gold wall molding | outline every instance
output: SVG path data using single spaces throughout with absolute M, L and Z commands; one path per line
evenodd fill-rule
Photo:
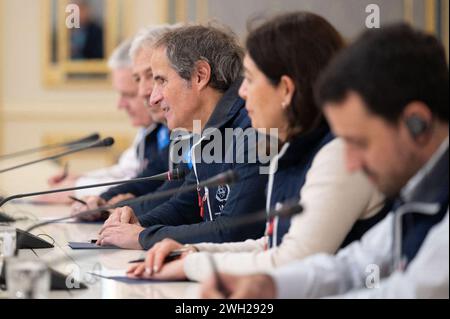
M 105 56 L 103 59 L 99 59 L 76 61 L 70 59 L 69 44 L 69 31 L 66 25 L 66 15 L 65 7 L 72 2 L 69 0 L 57 0 L 57 11 L 56 32 L 57 44 L 55 48 L 58 62 L 54 63 L 51 61 L 52 43 L 52 31 L 51 22 L 55 12 L 52 12 L 52 0 L 40 0 L 43 19 L 41 19 L 41 29 L 42 34 L 41 38 L 42 44 L 41 52 L 42 59 L 41 63 L 42 77 L 42 83 L 47 88 L 67 88 L 73 85 L 77 86 L 81 83 L 86 83 L 95 88 L 103 88 L 103 84 L 109 82 L 109 69 L 107 65 L 108 58 L 114 49 L 123 38 L 129 36 L 131 32 L 131 21 L 130 14 L 125 14 L 125 12 L 133 12 L 134 8 L 134 1 L 130 1 L 108 0 L 104 2 L 104 42 Z M 100 79 L 91 78 L 81 79 L 69 79 L 69 74 L 88 75 L 101 75 Z M 121 28 L 119 28 L 118 19 L 121 19 Z
M 414 24 L 414 0 L 405 0 L 403 1 L 404 11 L 404 21 L 412 25 Z
M 175 5 L 173 17 L 174 15 L 176 22 L 188 22 L 189 19 L 188 14 L 188 0 L 175 0 L 174 5 Z M 208 0 L 195 0 L 195 12 L 196 22 L 201 22 L 199 23 L 207 22 L 209 18 L 209 11 Z M 166 0 L 166 6 L 167 16 L 171 16 L 168 11 L 169 9 L 168 0 Z
M 437 33 L 437 18 L 436 14 L 437 6 L 436 0 L 425 0 L 425 30 L 428 32 L 435 34 Z

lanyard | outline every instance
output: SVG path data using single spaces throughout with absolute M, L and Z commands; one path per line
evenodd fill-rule
M 198 203 L 200 210 L 200 215 L 202 218 L 203 220 L 205 213 L 205 203 L 207 200 L 207 195 L 205 191 L 205 194 L 202 198 L 201 194 L 201 190 L 198 186 L 197 190 L 198 198 Z
M 275 219 L 274 218 L 271 218 L 267 221 L 266 230 L 265 236 L 266 234 L 265 250 L 268 250 L 269 248 L 269 242 L 271 237 L 273 236 L 274 232 Z

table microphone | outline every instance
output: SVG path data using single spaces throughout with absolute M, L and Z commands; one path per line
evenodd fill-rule
M 151 194 L 134 199 L 128 200 L 112 205 L 103 206 L 96 209 L 84 211 L 74 215 L 70 215 L 63 217 L 37 223 L 26 229 L 25 233 L 28 233 L 36 228 L 65 221 L 73 218 L 77 219 L 83 217 L 89 216 L 103 211 L 138 203 L 149 200 L 157 200 L 171 196 L 175 194 L 197 190 L 197 187 L 212 187 L 225 184 L 232 184 L 239 180 L 237 175 L 234 171 L 230 170 L 228 172 L 222 173 L 203 182 L 198 185 L 196 184 L 185 186 L 177 189 L 173 189 Z M 22 236 L 17 236 L 16 254 L 17 254 L 23 238 Z M 169 173 L 165 173 L 167 177 Z M 181 176 L 181 172 L 179 176 Z
M 0 160 L 4 160 L 9 159 L 16 157 L 27 155 L 43 151 L 45 151 L 57 148 L 68 147 L 72 147 L 78 145 L 90 143 L 94 142 L 100 139 L 100 136 L 97 132 L 86 137 L 69 142 L 52 144 L 20 151 L 4 155 L 0 155 Z
M 178 168 L 177 169 L 153 176 L 128 180 L 106 183 L 69 188 L 58 189 L 47 191 L 22 194 L 13 195 L 4 199 L 0 202 L 0 207 L 12 200 L 20 198 L 31 197 L 48 194 L 66 192 L 76 190 L 109 186 L 151 181 L 172 181 L 185 179 L 186 171 Z M 53 248 L 54 246 L 46 241 L 43 240 L 27 231 L 17 229 L 17 249 L 38 249 Z M 5 214 L 1 214 L 6 218 L 2 218 L 3 222 L 13 222 L 17 220 Z
M 16 166 L 0 170 L 0 174 L 27 166 L 32 165 L 37 163 L 55 159 L 68 155 L 89 149 L 94 148 L 104 147 L 108 147 L 114 144 L 114 138 L 109 137 L 99 141 L 97 141 L 65 152 L 51 156 L 40 159 L 26 163 L 21 164 Z M 15 220 L 4 214 L 0 212 L 0 222 L 14 222 Z M 5 200 L 3 197 L 2 202 Z
M 148 181 L 172 181 L 184 179 L 186 172 L 183 170 L 177 168 L 175 170 L 153 176 L 122 181 L 92 185 L 82 186 L 78 187 L 53 190 L 48 191 L 14 195 L 3 199 L 0 203 L 0 207 L 12 200 L 20 198 L 30 197 L 48 194 L 64 192 L 75 190 L 93 188 L 125 184 Z M 33 235 L 28 232 L 17 229 L 17 238 L 21 237 L 22 239 L 17 245 L 17 249 L 40 249 L 53 248 L 54 246 L 46 241 L 43 240 L 38 237 Z M 15 219 L 5 214 L 0 213 L 0 222 L 15 222 Z
M 114 205 L 110 205 L 102 206 L 92 210 L 83 211 L 78 214 L 71 216 L 58 219 L 57 220 L 44 222 L 44 226 L 48 223 L 59 222 L 69 219 L 74 218 L 81 218 L 92 215 L 97 214 L 100 212 L 140 203 L 146 201 L 158 200 L 170 197 L 177 194 L 187 192 L 196 191 L 200 188 L 207 187 L 214 187 L 227 184 L 233 184 L 238 181 L 242 181 L 239 176 L 234 170 L 229 170 L 225 172 L 217 175 L 205 181 L 200 183 L 183 186 L 179 188 L 166 190 L 165 191 L 153 193 L 136 198 L 123 201 Z
M 13 195 L 5 198 L 0 201 L 0 207 L 12 200 L 30 197 L 34 197 L 44 195 L 72 191 L 110 186 L 129 184 L 137 183 L 141 182 L 158 181 L 175 181 L 184 179 L 187 171 L 177 168 L 176 169 L 156 175 L 152 176 L 118 181 L 98 184 L 88 185 L 69 188 L 56 189 L 38 192 L 19 194 Z
M 31 165 L 42 162 L 56 159 L 75 153 L 83 151 L 94 148 L 110 147 L 114 144 L 114 140 L 112 137 L 108 137 L 108 138 L 85 145 L 54 155 L 46 157 L 36 160 L 24 163 L 11 167 L 3 169 L 0 169 L 0 174 Z

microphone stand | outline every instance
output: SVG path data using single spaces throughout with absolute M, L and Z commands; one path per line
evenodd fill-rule
M 88 145 L 79 147 L 51 156 L 21 164 L 11 167 L 3 169 L 0 169 L 0 174 L 5 173 L 10 171 L 28 166 L 45 161 L 57 159 L 71 154 L 86 150 L 93 148 L 102 147 L 108 147 L 114 144 L 114 140 L 111 138 L 107 138 L 99 142 L 95 142 Z
M 20 168 L 31 165 L 41 162 L 56 159 L 68 155 L 89 149 L 93 148 L 102 147 L 108 147 L 114 144 L 114 138 L 109 137 L 99 141 L 97 141 L 86 146 L 79 147 L 62 153 L 36 160 L 0 170 L 0 174 Z M 14 219 L 5 214 L 0 212 L 0 222 L 7 223 L 14 222 Z M 7 199 L 2 198 L 2 204 Z
M 17 152 L 4 155 L 0 155 L 0 160 L 4 160 L 26 155 L 31 154 L 36 152 L 45 151 L 57 148 L 66 147 L 73 147 L 78 145 L 85 144 L 99 140 L 100 137 L 98 133 L 95 133 L 81 139 L 69 142 L 63 143 L 52 144 L 40 147 L 33 148 L 26 150 L 19 151 Z

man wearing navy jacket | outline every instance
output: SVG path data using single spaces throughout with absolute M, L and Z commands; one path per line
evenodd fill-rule
M 238 227 L 231 225 L 235 218 L 264 209 L 265 187 L 267 180 L 266 175 L 260 173 L 261 163 L 257 160 L 252 161 L 248 155 L 253 154 L 256 148 L 255 143 L 245 143 L 256 137 L 242 99 L 237 95 L 241 80 L 243 51 L 235 37 L 215 27 L 187 26 L 166 33 L 155 46 L 151 61 L 155 84 L 151 98 L 151 105 L 160 104 L 165 111 L 168 126 L 171 130 L 181 128 L 194 133 L 196 137 L 188 161 L 192 166 L 192 171 L 186 178 L 185 185 L 198 184 L 218 174 L 233 169 L 240 177 L 240 181 L 233 185 L 223 185 L 212 188 L 200 188 L 195 192 L 180 193 L 158 207 L 137 218 L 132 209 L 128 207 L 117 209 L 105 224 L 100 233 L 98 245 L 115 245 L 123 248 L 136 249 L 148 249 L 161 240 L 169 237 L 185 244 L 203 242 L 230 242 L 262 237 L 264 229 L 264 222 L 244 227 Z M 226 139 L 226 128 L 234 130 L 232 140 Z M 201 132 L 194 132 L 195 121 L 200 122 Z M 212 155 L 214 161 L 203 158 L 205 154 Z

